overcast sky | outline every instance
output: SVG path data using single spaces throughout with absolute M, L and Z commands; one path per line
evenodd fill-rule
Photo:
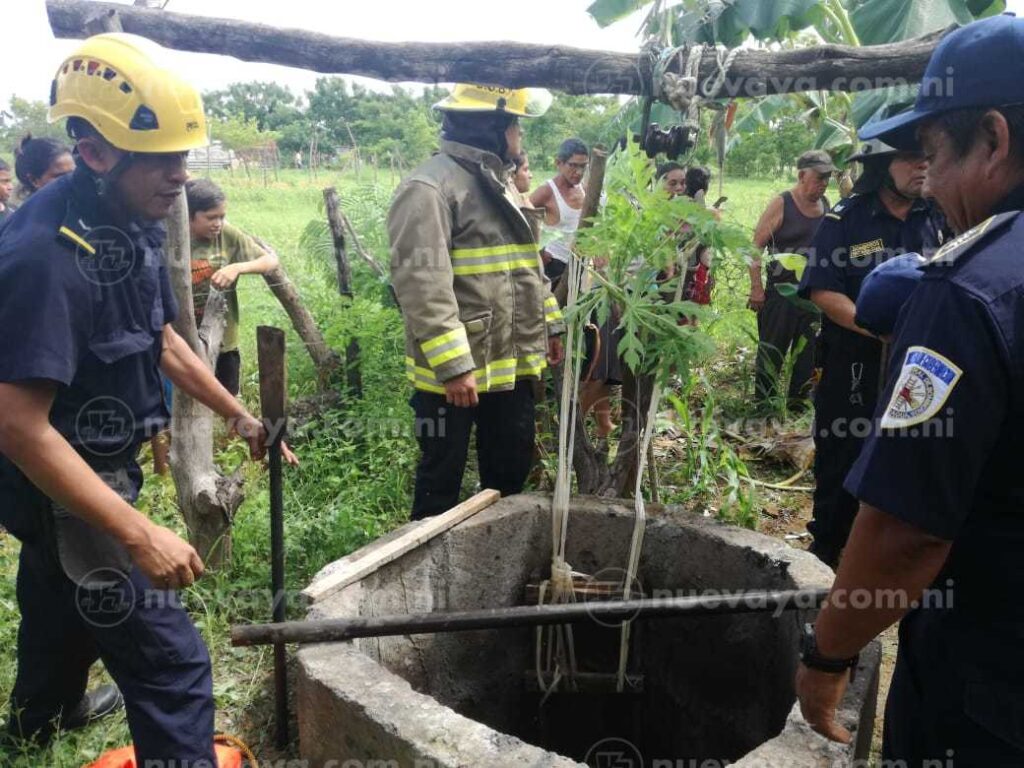
M 638 14 L 602 31 L 585 11 L 591 0 L 425 0 L 217 0 L 170 0 L 168 9 L 187 14 L 220 16 L 285 27 L 305 28 L 339 36 L 388 41 L 450 41 L 499 39 L 538 43 L 556 43 L 609 50 L 634 51 L 639 47 L 635 34 L 642 20 Z M 44 0 L 4 0 L 0 21 L 5 65 L 0 71 L 0 108 L 6 106 L 12 94 L 45 101 L 56 67 L 77 42 L 54 39 L 46 18 Z M 202 90 L 218 89 L 234 81 L 269 80 L 290 86 L 297 94 L 313 86 L 317 74 L 278 66 L 242 62 L 229 57 L 171 51 L 170 60 L 180 73 Z M 1024 16 L 1024 0 L 1009 0 L 1009 8 Z

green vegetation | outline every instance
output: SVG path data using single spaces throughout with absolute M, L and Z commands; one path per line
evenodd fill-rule
M 290 392 L 296 419 L 291 436 L 303 466 L 286 472 L 285 495 L 288 588 L 301 590 L 319 568 L 407 520 L 416 447 L 412 437 L 408 387 L 404 379 L 401 317 L 387 299 L 387 289 L 362 261 L 352 257 L 357 297 L 350 307 L 338 297 L 333 253 L 323 236 L 322 187 L 337 185 L 343 206 L 369 253 L 386 265 L 387 251 L 384 217 L 397 175 L 364 167 L 361 176 L 322 174 L 315 183 L 306 172 L 285 171 L 268 187 L 225 172 L 215 176 L 228 193 L 230 221 L 272 244 L 333 348 L 342 350 L 353 335 L 362 343 L 365 399 L 345 406 L 309 404 L 316 389 L 313 368 L 281 307 L 258 277 L 243 277 L 240 283 L 243 370 L 242 397 L 253 411 L 259 407 L 254 328 L 264 323 L 288 329 Z M 679 453 L 659 458 L 663 498 L 754 528 L 761 516 L 763 501 L 746 478 L 748 469 L 724 440 L 724 425 L 748 414 L 752 382 L 754 317 L 743 309 L 747 292 L 745 266 L 739 258 L 719 262 L 714 302 L 703 323 L 715 346 L 673 387 L 673 397 L 663 410 L 664 425 L 688 436 Z M 232 623 L 269 620 L 269 514 L 267 478 L 261 468 L 246 462 L 243 444 L 221 438 L 217 460 L 226 472 L 244 463 L 247 499 L 236 516 L 232 567 L 205 578 L 184 597 L 213 654 L 219 729 L 244 737 L 262 757 L 277 757 L 270 742 L 272 703 L 270 650 L 230 648 L 227 631 Z M 73 768 L 130 739 L 123 715 L 83 731 L 63 736 L 46 749 L 7 753 L 5 765 L 28 768 L 42 765 Z M 0 661 L 0 697 L 12 688 L 18 612 L 14 590 L 18 545 L 9 535 L 0 540 L 0 643 L 7 650 Z M 726 178 L 726 222 L 749 232 L 770 196 L 789 185 L 789 180 L 762 181 Z M 148 473 L 139 505 L 155 519 L 183 533 L 170 479 L 149 474 L 147 448 L 141 459 Z M 780 469 L 753 467 L 769 479 L 783 476 Z M 468 492 L 473 481 L 471 469 L 465 484 Z M 541 488 L 550 481 L 541 473 Z

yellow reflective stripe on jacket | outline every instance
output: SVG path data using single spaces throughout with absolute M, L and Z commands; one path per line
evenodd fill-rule
M 550 323 L 563 321 L 563 316 L 557 301 L 553 296 L 550 296 L 545 299 L 544 305 L 546 322 Z
M 547 366 L 545 357 L 541 355 L 528 355 L 517 362 L 516 372 L 518 376 L 539 376 Z
M 531 376 L 539 376 L 546 366 L 544 357 L 540 355 L 529 355 L 518 360 L 514 358 L 493 361 L 484 368 L 474 370 L 479 392 L 488 392 L 491 388 L 507 384 L 514 384 L 518 377 Z M 412 357 L 406 357 L 406 368 L 407 378 L 417 389 L 440 394 L 445 392 L 443 384 L 438 381 L 433 371 L 417 365 Z
M 537 269 L 537 249 L 535 244 L 526 243 L 524 244 L 508 244 L 500 246 L 456 249 L 452 250 L 453 274 L 462 276 L 497 272 L 522 268 Z
M 433 368 L 448 361 L 471 353 L 465 328 L 461 327 L 423 342 L 421 348 L 428 362 Z
M 445 394 L 445 389 L 437 380 L 432 370 L 416 366 L 413 358 L 407 356 L 406 361 L 406 372 L 408 380 L 413 384 L 415 388 L 421 390 L 439 394 Z

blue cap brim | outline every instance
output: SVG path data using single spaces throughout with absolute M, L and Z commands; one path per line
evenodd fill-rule
M 888 119 L 863 126 L 858 132 L 859 138 L 863 140 L 878 139 L 898 150 L 918 150 L 920 146 L 917 136 L 917 128 L 924 120 L 934 116 L 933 112 L 911 109 Z

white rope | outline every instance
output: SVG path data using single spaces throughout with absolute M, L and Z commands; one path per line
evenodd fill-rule
M 632 591 L 632 585 L 637 576 L 646 526 L 646 509 L 642 491 L 642 484 L 662 392 L 661 382 L 655 380 L 637 455 L 637 469 L 634 491 L 635 517 L 623 591 L 623 600 L 630 600 Z M 622 692 L 625 686 L 632 620 L 623 621 L 621 628 L 619 662 L 617 676 L 617 691 Z M 696 252 L 698 244 L 695 240 L 677 255 L 676 273 L 679 275 L 673 302 L 680 302 L 686 275 L 686 267 L 692 252 Z
M 543 604 L 546 595 L 552 604 L 575 602 L 574 572 L 565 559 L 574 448 L 579 403 L 577 395 L 583 362 L 582 339 L 574 323 L 569 323 L 566 337 L 566 361 L 563 373 L 560 408 L 558 463 L 552 506 L 552 550 L 551 577 L 541 585 L 539 602 Z M 574 685 L 577 671 L 574 637 L 571 625 L 558 625 L 537 630 L 535 656 L 538 685 L 544 693 L 543 701 L 553 693 L 565 677 Z M 583 285 L 585 271 L 582 259 L 572 251 L 563 278 L 569 280 L 568 287 L 567 307 L 574 306 L 581 291 L 590 287 Z M 551 683 L 547 686 L 545 669 L 551 672 Z

